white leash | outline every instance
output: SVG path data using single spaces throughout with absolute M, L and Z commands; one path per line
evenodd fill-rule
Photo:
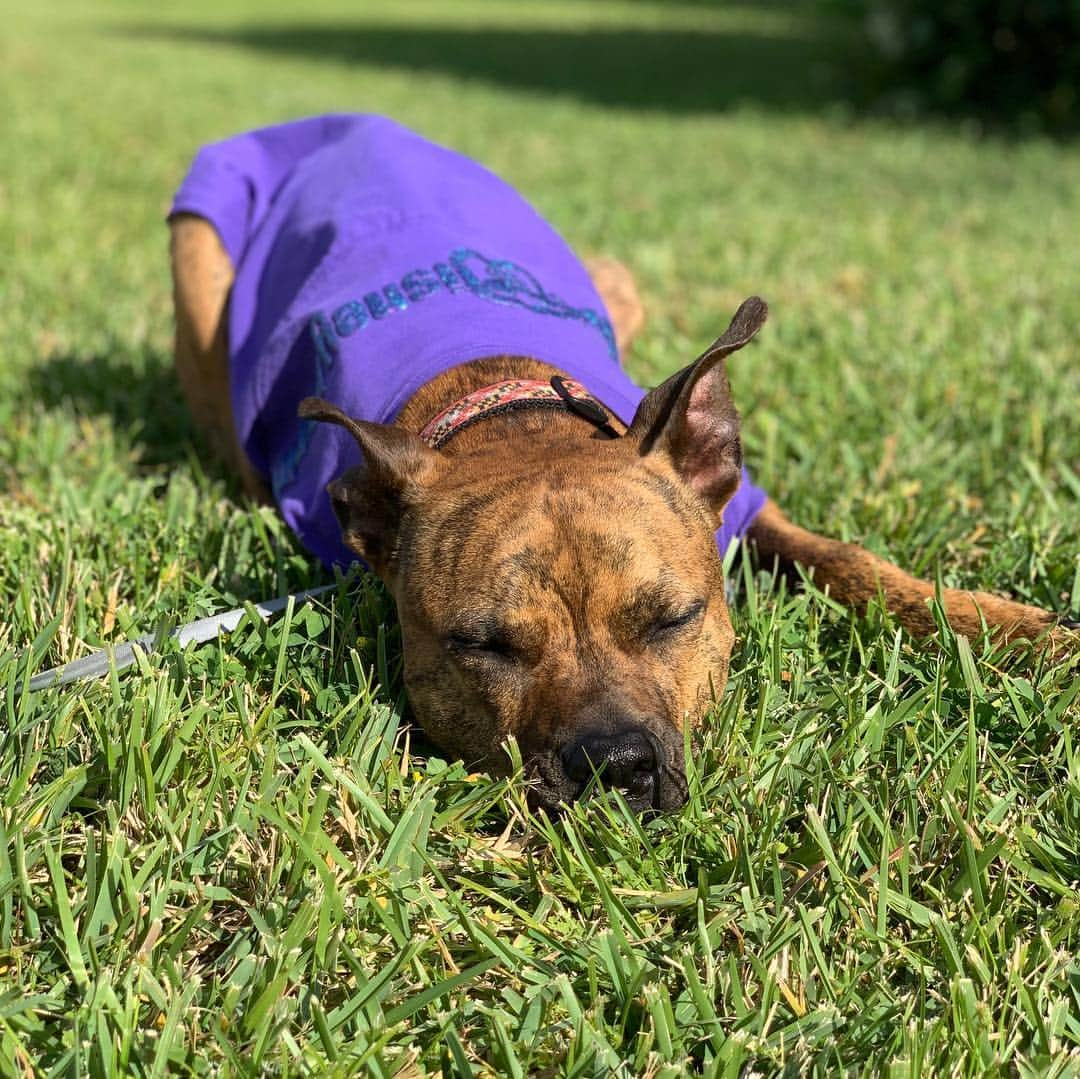
M 175 629 L 164 638 L 154 635 L 148 635 L 104 649 L 58 667 L 38 673 L 30 679 L 27 688 L 30 692 L 67 685 L 73 682 L 107 675 L 113 667 L 119 671 L 136 664 L 137 650 L 149 655 L 157 650 L 163 640 L 176 639 L 182 648 L 192 643 L 204 643 L 235 629 L 249 608 L 242 607 L 191 622 Z M 287 607 L 290 601 L 297 605 L 337 587 L 331 584 L 251 605 L 264 620 Z

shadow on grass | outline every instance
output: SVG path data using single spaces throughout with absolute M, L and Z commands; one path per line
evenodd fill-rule
M 156 349 L 119 348 L 97 352 L 67 352 L 45 357 L 27 372 L 21 393 L 38 414 L 58 412 L 107 421 L 115 435 L 114 449 L 126 470 L 171 481 L 153 485 L 154 497 L 166 498 L 173 477 L 186 469 L 224 483 L 230 502 L 240 510 L 256 506 L 244 492 L 240 479 L 215 456 L 196 428 L 175 375 L 170 356 Z M 214 588 L 227 593 L 214 599 L 217 606 L 231 594 L 239 601 L 257 601 L 326 582 L 327 573 L 315 559 L 304 554 L 282 520 L 274 527 L 264 522 L 265 537 L 250 528 L 227 524 L 212 512 L 185 549 L 188 557 L 202 557 L 205 567 L 217 566 Z M 197 519 L 206 489 L 198 483 L 174 504 Z M 233 536 L 226 549 L 221 547 L 226 530 Z
M 170 358 L 154 350 L 138 353 L 120 349 L 115 353 L 93 354 L 69 353 L 49 356 L 27 372 L 27 391 L 39 407 L 56 408 L 69 404 L 77 414 L 110 417 L 115 430 L 127 432 L 139 453 L 139 464 L 150 469 L 175 464 L 186 459 L 195 448 L 201 467 L 213 476 L 225 473 L 198 435 L 182 394 Z
M 718 112 L 747 104 L 782 111 L 816 111 L 835 105 L 856 106 L 856 94 L 845 73 L 849 38 L 841 23 L 798 21 L 778 34 L 705 28 L 698 30 L 620 27 L 522 29 L 411 25 L 398 27 L 364 22 L 251 24 L 219 28 L 149 24 L 116 28 L 120 34 L 205 45 L 233 47 L 363 66 L 433 71 L 526 91 L 564 95 L 602 105 L 673 112 Z

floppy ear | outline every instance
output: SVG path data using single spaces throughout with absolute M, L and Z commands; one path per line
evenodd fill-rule
M 733 403 L 724 362 L 726 357 L 750 342 L 767 318 L 767 304 L 756 296 L 743 301 L 726 331 L 698 359 L 650 392 L 641 402 L 626 437 L 638 439 L 641 456 L 660 454 L 666 456 L 687 484 L 698 493 L 717 516 L 738 486 L 742 462 L 738 414 Z
M 393 574 L 396 560 L 398 533 L 404 512 L 421 499 L 425 487 L 439 470 L 442 458 L 416 435 L 398 427 L 354 419 L 323 399 L 308 396 L 299 404 L 298 413 L 301 418 L 333 423 L 349 430 L 361 448 L 364 461 L 331 482 L 327 488 L 340 524 L 344 543 L 364 560 L 384 580 Z

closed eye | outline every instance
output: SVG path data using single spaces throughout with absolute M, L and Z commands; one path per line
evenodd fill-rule
M 447 646 L 452 653 L 465 658 L 510 660 L 515 658 L 515 648 L 504 638 L 497 635 L 486 636 L 458 633 L 452 633 L 446 640 Z
M 650 627 L 647 634 L 647 639 L 650 643 L 663 641 L 668 638 L 677 636 L 679 632 L 692 626 L 700 619 L 705 607 L 705 600 L 698 600 L 681 611 L 664 614 L 657 618 Z

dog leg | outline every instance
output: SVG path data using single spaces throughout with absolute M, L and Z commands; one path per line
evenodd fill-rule
M 935 595 L 934 585 L 910 575 L 859 546 L 823 537 L 797 526 L 770 499 L 760 513 L 748 533 L 763 566 L 778 562 L 786 570 L 797 564 L 812 572 L 814 584 L 842 603 L 862 613 L 871 599 L 882 595 L 887 606 L 909 632 L 918 637 L 930 636 L 937 628 L 927 601 Z M 984 620 L 996 641 L 1002 642 L 1022 638 L 1035 641 L 1058 623 L 1056 615 L 1038 608 L 977 591 L 943 589 L 942 598 L 949 623 L 956 632 L 973 639 L 981 633 Z M 1051 648 L 1056 652 L 1068 650 L 1069 637 L 1063 628 L 1051 633 Z
M 632 274 L 624 264 L 613 258 L 598 257 L 585 260 L 585 266 L 610 315 L 620 358 L 624 360 L 633 341 L 644 325 L 644 309 Z
M 239 475 L 247 495 L 268 502 L 270 493 L 242 450 L 236 437 L 230 392 L 227 335 L 227 305 L 235 271 L 215 229 L 206 219 L 190 214 L 176 214 L 170 220 L 170 248 L 175 318 L 175 362 L 181 388 L 196 424 L 214 452 Z

